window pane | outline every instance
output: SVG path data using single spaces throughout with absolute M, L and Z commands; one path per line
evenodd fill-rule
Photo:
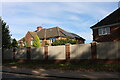
M 31 41 L 31 45 L 33 45 L 33 42 L 35 41 Z
M 110 27 L 104 27 L 106 28 L 102 28 L 98 29 L 99 36 L 100 35 L 110 34 Z
M 99 35 L 102 34 L 102 29 L 101 28 L 99 29 L 98 30 Z
M 102 34 L 106 34 L 106 28 L 102 28 Z
M 42 40 L 40 40 L 40 43 L 42 43 Z

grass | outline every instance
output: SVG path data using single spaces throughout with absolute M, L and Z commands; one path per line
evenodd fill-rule
M 55 69 L 60 70 L 75 71 L 80 71 L 93 72 L 98 71 L 96 72 L 102 71 L 107 72 L 105 71 L 110 72 L 120 72 L 120 64 L 82 64 L 84 63 L 80 64 L 81 63 L 77 64 L 67 63 L 61 64 L 63 63 L 55 64 L 51 64 L 45 63 L 47 64 L 43 63 L 45 64 L 41 63 L 26 63 L 12 62 L 6 62 L 8 63 L 3 63 L 4 66 L 13 67 L 11 66 L 16 66 L 18 68 L 25 68 L 40 69 L 40 68 L 47 69 Z

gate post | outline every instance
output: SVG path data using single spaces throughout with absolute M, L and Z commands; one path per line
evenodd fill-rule
M 27 47 L 27 57 L 26 55 L 27 58 L 28 63 L 31 59 L 31 47 Z
M 91 45 L 91 51 L 92 59 L 97 59 L 97 53 L 96 42 L 92 42 Z
M 14 61 L 17 59 L 15 58 L 16 52 L 16 48 L 13 48 L 13 56 L 12 54 L 13 58 L 13 62 Z
M 44 46 L 44 52 L 45 60 L 48 60 L 48 46 L 46 46 L 48 45 Z
M 69 63 L 70 59 L 70 44 L 69 43 L 65 45 L 66 57 L 66 61 L 68 61 Z

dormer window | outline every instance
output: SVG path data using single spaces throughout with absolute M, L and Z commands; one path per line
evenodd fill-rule
M 103 28 L 99 28 L 98 31 L 99 35 L 105 35 L 110 34 L 110 27 L 105 27 Z

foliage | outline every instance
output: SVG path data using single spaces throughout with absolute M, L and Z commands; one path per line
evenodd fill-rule
M 40 47 L 41 45 L 39 37 L 36 35 L 35 40 L 34 38 L 33 46 L 36 47 Z
M 48 41 L 45 41 L 45 45 L 50 45 L 46 42 Z
M 9 27 L 2 19 L 2 47 L 5 48 L 10 48 L 11 44 L 11 37 L 9 29 Z
M 18 43 L 15 38 L 14 40 L 13 38 L 12 42 L 11 47 L 17 47 L 18 49 Z
M 69 39 L 59 39 L 61 40 L 57 40 L 52 43 L 53 46 L 62 45 L 64 45 L 68 43 L 72 44 L 76 44 L 79 43 L 75 40 Z

